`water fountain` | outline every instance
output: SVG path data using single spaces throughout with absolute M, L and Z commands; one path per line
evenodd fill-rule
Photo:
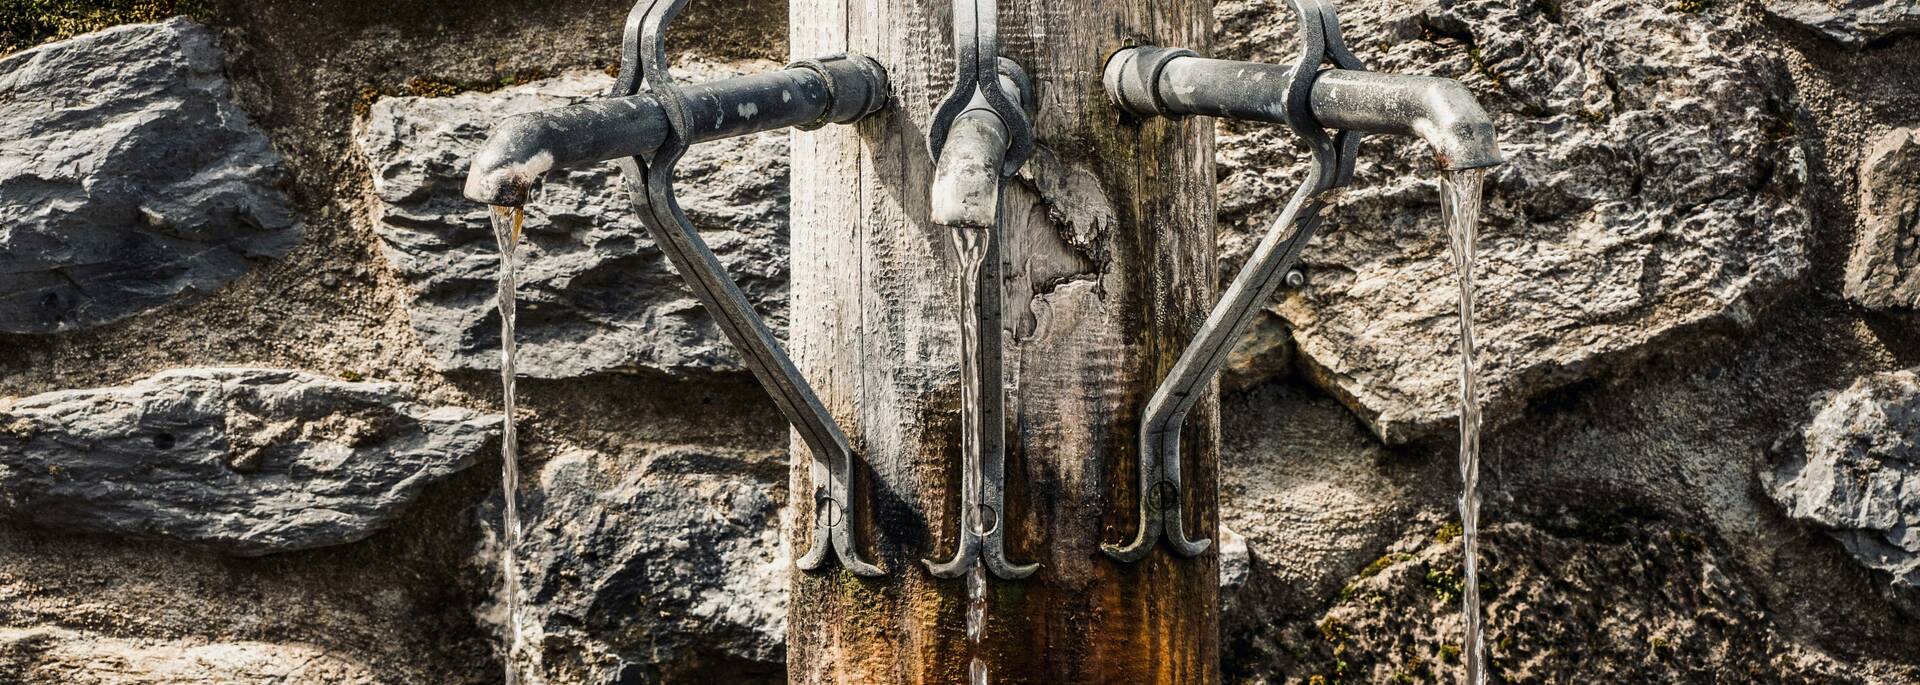
M 673 194 L 673 166 L 692 143 L 778 129 L 850 123 L 880 110 L 888 98 L 885 70 L 868 57 L 841 54 L 797 62 L 784 70 L 680 87 L 667 68 L 664 30 L 687 0 L 645 0 L 635 6 L 628 20 L 619 80 L 610 97 L 564 108 L 515 116 L 500 123 L 473 160 L 465 190 L 467 198 L 498 207 L 522 207 L 542 175 L 557 168 L 617 160 L 645 225 L 677 270 L 814 453 L 814 545 L 795 562 L 801 569 L 819 569 L 831 549 L 842 565 L 860 575 L 879 575 L 883 570 L 860 557 L 851 541 L 855 505 L 849 493 L 853 455 L 844 435 L 740 289 L 732 281 L 681 210 Z
M 1471 331 L 1472 228 L 1483 170 L 1501 162 L 1491 121 L 1463 85 L 1449 79 L 1368 73 L 1344 47 L 1335 11 L 1325 0 L 1296 0 L 1302 47 L 1295 64 L 1275 65 L 1206 59 L 1191 51 L 1136 44 L 1111 53 L 1102 82 L 1114 106 L 1137 120 L 1202 115 L 1289 125 L 1310 147 L 1314 162 L 1306 179 L 1152 395 L 1140 420 L 1133 540 L 1101 549 L 1123 565 L 1142 561 L 1163 537 L 1180 557 L 1201 555 L 1211 543 L 1186 531 L 1180 447 L 1183 421 L 1206 393 L 1230 346 L 1280 285 L 1301 283 L 1294 266 L 1319 226 L 1329 192 L 1350 183 L 1360 133 L 1408 135 L 1426 140 L 1446 178 L 1446 212 L 1462 283 L 1462 512 L 1466 541 L 1469 677 L 1476 685 L 1484 677 L 1473 544 L 1477 527 L 1477 388 Z M 857 121 L 882 110 L 890 98 L 886 74 L 873 58 L 840 54 L 796 63 L 783 70 L 688 86 L 677 85 L 667 68 L 663 32 L 686 0 L 641 0 L 628 19 L 619 83 L 608 99 L 505 119 L 473 161 L 466 189 L 468 198 L 499 207 L 522 206 L 542 175 L 553 169 L 612 160 L 619 162 L 635 204 L 651 235 L 742 356 L 811 452 L 811 546 L 794 561 L 800 570 L 821 571 L 829 551 L 854 576 L 877 578 L 886 571 L 861 556 L 852 530 L 861 510 L 852 485 L 855 453 L 839 425 L 690 225 L 673 195 L 673 166 L 689 144 L 791 126 L 804 128 Z M 999 215 L 1003 181 L 1021 168 L 1037 147 L 1030 116 L 1035 88 L 1019 65 L 999 55 L 995 0 L 954 0 L 954 83 L 930 120 L 926 141 L 934 165 L 929 218 L 945 230 L 955 255 L 962 372 L 959 538 L 950 560 L 925 562 L 935 578 L 967 578 L 966 630 L 975 655 L 968 670 L 974 683 L 988 679 L 981 653 L 989 575 L 1012 582 L 1036 576 L 1039 564 L 1009 561 L 1005 548 L 1006 510 Z M 502 321 L 511 324 L 511 284 L 502 285 Z M 501 246 L 510 264 L 512 237 L 503 228 Z M 511 395 L 511 359 L 503 373 Z
M 1360 133 L 1418 136 L 1428 143 L 1443 174 L 1443 216 L 1449 233 L 1461 290 L 1461 499 L 1465 576 L 1463 592 L 1468 683 L 1485 683 L 1485 657 L 1477 577 L 1479 386 L 1472 328 L 1472 277 L 1474 229 L 1485 170 L 1501 163 L 1493 124 L 1466 87 L 1449 79 L 1368 73 L 1345 47 L 1334 8 L 1325 0 L 1291 0 L 1298 15 L 1301 50 L 1294 65 L 1274 65 L 1200 58 L 1193 51 L 1144 46 L 1125 49 L 1111 57 L 1103 80 L 1116 106 L 1138 117 L 1212 116 L 1289 125 L 1309 146 L 1314 162 L 1305 180 L 1211 312 L 1203 327 L 1155 392 L 1142 422 L 1137 534 L 1131 544 L 1107 546 L 1107 554 L 1127 563 L 1142 559 L 1161 535 L 1181 554 L 1191 556 L 1206 550 L 1209 540 L 1191 540 L 1182 529 L 1179 452 L 1182 421 L 1224 361 L 1232 344 L 1282 283 L 1302 281 L 1294 269 L 1321 222 L 1327 192 L 1350 184 Z
M 988 572 L 1003 580 L 1025 579 L 1039 569 L 1038 564 L 1018 564 L 1007 559 L 1005 548 L 1005 445 L 1001 246 L 999 225 L 1000 183 L 1019 170 L 1033 150 L 1030 119 L 1032 87 L 1020 65 L 999 55 L 996 0 L 954 0 L 955 80 L 937 111 L 927 140 L 935 168 L 930 211 L 933 222 L 949 228 L 956 264 L 962 356 L 961 506 L 956 551 L 950 561 L 925 563 L 931 574 L 940 578 L 966 577 L 967 597 L 965 631 L 970 650 L 968 684 L 989 685 L 991 674 L 983 655 L 988 604 Z

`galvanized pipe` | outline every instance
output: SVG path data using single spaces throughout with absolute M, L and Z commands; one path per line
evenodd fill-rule
M 1501 164 L 1492 121 L 1465 86 L 1451 79 L 1328 69 L 1316 76 L 1311 95 L 1311 111 L 1319 126 L 1370 133 L 1417 136 L 1430 144 L 1438 167 L 1451 171 Z M 1106 89 L 1116 105 L 1136 116 L 1209 116 L 1289 124 L 1284 90 L 1293 77 L 1293 66 L 1201 58 L 1190 51 L 1145 46 L 1120 50 L 1109 59 L 1105 75 Z
M 653 95 L 643 94 L 626 97 L 599 99 L 570 106 L 512 116 L 499 123 L 472 161 L 463 194 L 471 200 L 499 206 L 523 206 L 534 183 L 547 171 L 652 153 L 668 135 L 667 115 Z M 882 106 L 889 93 L 883 69 L 864 56 L 838 56 L 801 63 L 779 71 L 736 77 L 683 87 L 692 116 L 691 142 L 708 141 L 793 126 L 807 127 L 853 121 Z

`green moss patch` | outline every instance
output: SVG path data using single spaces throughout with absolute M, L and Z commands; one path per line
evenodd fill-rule
M 214 4 L 209 0 L 0 0 L 0 56 L 43 44 L 122 24 L 154 22 L 181 15 L 204 19 L 212 14 Z

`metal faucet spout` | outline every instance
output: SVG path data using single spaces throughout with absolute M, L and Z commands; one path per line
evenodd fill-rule
M 1321 74 L 1313 87 L 1314 114 L 1327 126 L 1363 132 L 1418 136 L 1432 148 L 1437 167 L 1449 171 L 1495 166 L 1503 163 L 1498 147 L 1494 124 L 1468 88 L 1452 79 L 1342 70 L 1335 69 Z
M 931 195 L 931 218 L 934 223 L 957 228 L 992 229 L 996 225 L 1002 165 L 1010 141 L 1005 123 L 989 108 L 968 109 L 955 120 L 945 150 L 936 163 Z
M 1450 79 L 1325 68 L 1315 77 L 1310 96 L 1311 115 L 1323 127 L 1368 133 L 1417 136 L 1429 144 L 1439 168 L 1453 171 L 1501 164 L 1493 122 L 1466 86 Z M 1189 51 L 1146 46 L 1121 50 L 1110 59 L 1105 74 L 1107 90 L 1119 107 L 1139 117 L 1203 115 L 1291 125 L 1284 95 L 1297 67 L 1202 58 Z
M 472 161 L 463 192 L 468 199 L 498 206 L 524 206 L 534 184 L 549 170 L 652 154 L 669 136 L 668 116 L 657 98 L 649 93 L 623 97 L 599 99 L 570 106 L 512 116 L 498 124 Z M 788 127 L 814 128 L 831 123 L 849 123 L 881 108 L 889 96 L 885 73 L 876 62 L 864 56 L 840 55 L 798 63 L 780 71 L 735 77 L 681 88 L 691 115 L 690 144 Z
M 1006 158 L 1012 143 L 1012 134 L 1007 124 L 982 95 L 976 93 L 966 109 L 954 119 L 942 151 L 936 160 L 931 195 L 931 218 L 934 223 L 959 228 L 993 229 L 996 224 L 1001 182 Z M 1030 88 L 1023 71 L 1010 60 L 1001 60 L 999 79 L 1000 89 L 1014 102 L 1025 108 L 1029 106 Z

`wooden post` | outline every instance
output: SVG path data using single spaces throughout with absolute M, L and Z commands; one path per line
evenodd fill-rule
M 1215 294 L 1213 151 L 1211 120 L 1128 122 L 1109 106 L 1100 84 L 1105 58 L 1127 40 L 1205 49 L 1211 28 L 1206 0 L 1001 0 L 999 22 L 1003 51 L 1034 76 L 1039 104 L 1035 125 L 1040 151 L 1004 195 L 1001 211 L 1006 268 L 1009 557 L 1043 566 L 1027 581 L 992 581 L 983 654 L 995 684 L 1218 683 L 1218 556 L 1178 557 L 1163 544 L 1139 564 L 1121 564 L 1100 553 L 1101 542 L 1126 542 L 1134 534 L 1138 420 L 1150 393 L 1204 318 Z M 964 634 L 965 581 L 933 579 L 920 560 L 950 555 L 959 531 L 959 360 L 954 264 L 945 230 L 928 222 L 931 164 L 924 141 L 932 110 L 952 81 L 950 6 L 943 0 L 792 0 L 792 51 L 797 58 L 844 51 L 871 55 L 888 69 L 897 101 L 887 113 L 858 125 L 794 134 L 790 348 L 856 447 L 860 545 L 890 573 L 866 580 L 839 569 L 793 575 L 789 629 L 789 676 L 792 683 L 964 683 L 973 651 Z M 1217 538 L 1218 403 L 1210 398 L 1186 422 L 1187 530 Z M 792 547 L 804 550 L 812 513 L 802 505 L 790 525 Z M 795 498 L 811 492 L 803 451 L 792 472 Z

